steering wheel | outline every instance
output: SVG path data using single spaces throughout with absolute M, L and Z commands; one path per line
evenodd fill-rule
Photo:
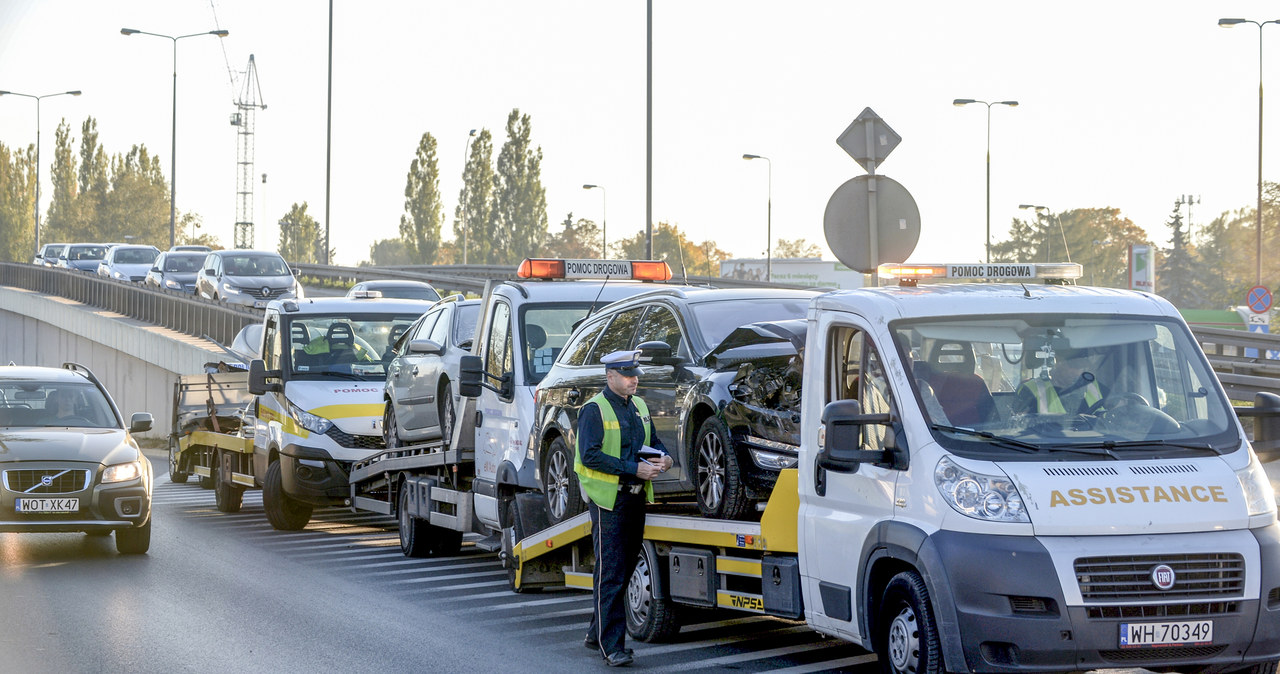
M 1178 432 L 1181 428 L 1180 423 L 1166 413 L 1149 405 L 1143 397 L 1133 392 L 1118 396 L 1110 397 L 1105 402 L 1114 400 L 1114 406 L 1105 405 L 1106 409 L 1099 418 L 1101 426 L 1121 435 L 1137 440 L 1156 435 L 1165 435 Z
M 1150 403 L 1141 395 L 1133 392 L 1127 392 L 1120 394 L 1106 397 L 1097 401 L 1088 407 L 1083 414 L 1094 415 L 1101 409 L 1109 411 L 1116 411 L 1131 406 L 1141 406 L 1150 407 Z

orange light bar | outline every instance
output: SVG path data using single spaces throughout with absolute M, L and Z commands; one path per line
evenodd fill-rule
M 541 259 L 529 259 L 523 260 L 517 272 L 517 276 L 521 278 L 550 279 L 559 279 L 565 277 L 565 260 Z
M 637 280 L 650 281 L 666 281 L 671 279 L 673 275 L 669 265 L 664 261 L 634 261 L 631 263 L 632 269 L 632 278 Z
M 894 265 L 882 265 L 879 269 L 881 274 L 898 277 L 919 279 L 924 278 L 945 278 L 947 274 L 946 265 L 914 265 L 896 264 Z

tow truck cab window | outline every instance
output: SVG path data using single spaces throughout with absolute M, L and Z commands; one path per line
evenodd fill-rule
M 274 313 L 268 315 L 263 332 L 263 357 L 265 370 L 281 369 L 281 344 L 279 326 L 279 315 Z
M 489 338 L 485 358 L 485 367 L 487 372 L 494 377 L 501 378 L 506 373 L 514 371 L 511 327 L 511 312 L 510 307 L 507 303 L 499 301 L 494 303 L 494 307 L 490 318 Z
M 830 332 L 828 354 L 829 362 L 827 370 L 831 375 L 828 381 L 825 402 L 852 399 L 859 400 L 863 414 L 887 414 L 891 412 L 893 398 L 882 362 L 877 351 L 863 331 L 851 326 L 834 326 Z M 889 426 L 881 424 L 865 424 L 862 430 L 862 445 L 868 449 L 883 449 Z

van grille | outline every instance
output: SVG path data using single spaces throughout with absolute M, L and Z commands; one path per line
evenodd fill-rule
M 1196 553 L 1188 554 L 1113 556 L 1078 558 L 1073 566 L 1083 599 L 1090 602 L 1112 602 L 1157 601 L 1161 602 L 1202 601 L 1226 598 L 1237 598 L 1242 595 L 1244 580 L 1244 563 L 1242 555 L 1235 553 Z M 1175 585 L 1170 590 L 1159 590 L 1151 578 L 1152 569 L 1161 564 L 1168 565 L 1176 575 Z
M 26 494 L 65 494 L 83 491 L 88 485 L 90 475 L 89 470 L 51 469 L 17 469 L 4 471 L 4 486 L 8 491 Z M 50 484 L 44 483 L 47 477 Z
M 326 432 L 327 436 L 340 446 L 346 448 L 370 450 L 382 450 L 386 448 L 384 438 L 379 435 L 353 435 L 340 430 L 335 426 L 331 426 Z

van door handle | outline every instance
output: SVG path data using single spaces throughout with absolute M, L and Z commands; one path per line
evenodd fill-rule
M 567 393 L 567 400 L 571 403 L 576 403 L 580 397 L 580 391 L 576 389 L 570 389 Z

